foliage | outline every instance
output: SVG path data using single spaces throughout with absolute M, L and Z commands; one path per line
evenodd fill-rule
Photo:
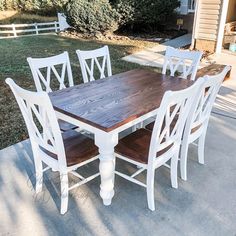
M 180 0 L 104 0 L 0 0 L 0 10 L 11 9 L 40 14 L 43 15 L 54 15 L 58 11 L 65 10 L 70 24 L 80 31 L 83 32 L 93 33 L 98 32 L 112 31 L 119 27 L 126 25 L 136 25 L 147 26 L 149 27 L 153 25 L 166 23 L 167 19 L 172 19 L 176 8 L 180 6 Z
M 109 31 L 113 31 L 117 29 L 117 25 L 118 15 L 116 11 L 112 8 L 108 0 L 71 0 L 66 6 L 66 13 L 67 19 L 69 24 L 81 32 L 91 33 L 95 33 L 99 32 L 103 33 Z
M 41 14 L 54 14 L 57 10 L 61 10 L 68 1 L 68 0 L 22 0 L 0 0 L 0 10 L 10 10 L 8 9 L 16 10 L 20 10 L 26 12 L 31 12 Z
M 177 9 L 180 5 L 180 1 L 178 0 L 164 0 L 166 1 L 160 0 L 110 0 L 111 3 L 113 7 L 117 10 L 120 15 L 120 25 L 127 24 L 146 24 L 144 25 L 152 24 L 156 24 L 163 23 L 174 14 L 176 7 Z
M 120 26 L 134 21 L 135 17 L 135 1 L 133 0 L 110 0 L 111 4 L 116 10 L 119 15 L 119 20 L 118 22 Z

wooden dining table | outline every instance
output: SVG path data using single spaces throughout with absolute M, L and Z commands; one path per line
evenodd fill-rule
M 90 132 L 94 134 L 95 144 L 99 147 L 100 159 L 99 169 L 101 177 L 100 195 L 103 200 L 104 205 L 110 205 L 114 194 L 114 172 L 115 166 L 114 147 L 117 146 L 119 133 L 151 117 L 155 116 L 160 105 L 164 93 L 169 90 L 175 91 L 184 89 L 192 85 L 193 81 L 176 77 L 167 76 L 150 70 L 136 69 L 91 82 L 71 87 L 50 93 L 49 96 L 57 115 L 58 119 L 63 120 Z

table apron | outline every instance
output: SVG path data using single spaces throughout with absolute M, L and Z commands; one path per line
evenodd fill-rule
M 158 109 L 156 109 L 152 111 L 145 114 L 144 115 L 137 118 L 111 131 L 107 132 L 103 130 L 86 123 L 79 120 L 63 113 L 56 111 L 56 114 L 57 118 L 72 124 L 90 132 L 94 134 L 99 133 L 106 133 L 111 135 L 112 134 L 118 134 L 123 131 L 137 124 L 146 120 L 152 117 L 157 115 Z

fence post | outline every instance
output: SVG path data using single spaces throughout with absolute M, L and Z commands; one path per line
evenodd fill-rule
M 70 26 L 67 22 L 66 20 L 66 16 L 62 13 L 59 13 L 57 14 L 58 16 L 59 30 L 62 31 L 68 28 L 70 28 Z
M 14 37 L 18 37 L 17 36 L 16 28 L 14 24 L 12 24 L 12 26 Z
M 57 21 L 53 22 L 55 23 L 55 32 L 58 32 L 57 25 L 58 22 Z
M 37 35 L 39 34 L 38 27 L 37 23 L 35 23 L 36 36 Z

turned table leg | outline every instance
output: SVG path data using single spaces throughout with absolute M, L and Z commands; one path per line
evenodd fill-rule
M 101 178 L 100 193 L 100 195 L 103 200 L 104 205 L 110 205 L 111 203 L 112 198 L 114 195 L 114 169 L 115 171 L 114 160 L 115 156 L 114 155 L 114 147 L 117 145 L 118 141 L 118 134 L 110 134 L 106 132 L 103 132 L 95 134 L 95 144 L 98 146 L 100 155 L 99 159 L 100 159 L 99 169 Z

